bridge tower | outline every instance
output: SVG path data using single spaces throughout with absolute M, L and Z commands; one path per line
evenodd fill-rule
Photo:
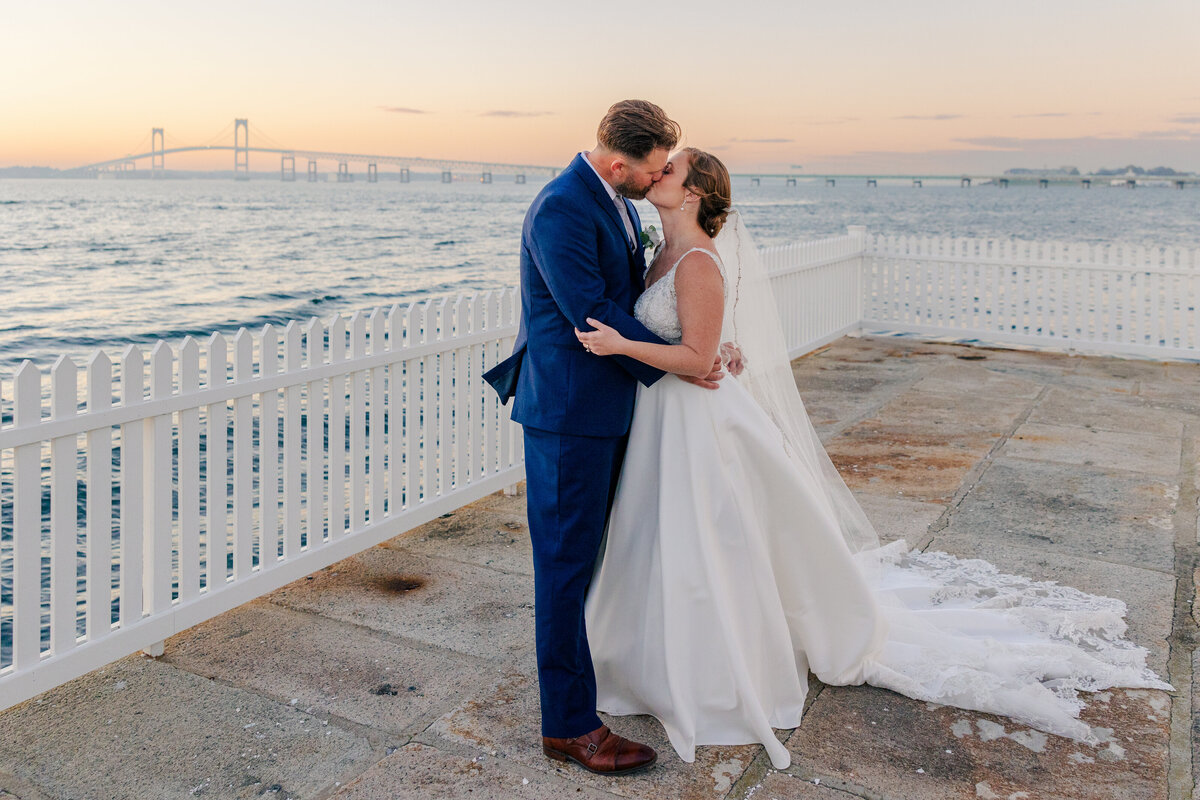
M 152 128 L 152 177 L 157 178 L 161 177 L 165 171 L 165 137 L 163 128 Z
M 281 155 L 281 180 L 285 182 L 294 182 L 296 178 L 294 153 Z
M 307 170 L 308 182 L 318 182 L 317 162 L 314 160 L 309 160 Z
M 235 180 L 249 180 L 249 164 L 248 119 L 235 119 Z

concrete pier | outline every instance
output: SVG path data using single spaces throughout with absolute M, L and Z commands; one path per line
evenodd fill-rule
M 813 685 L 803 725 L 777 734 L 794 754 L 789 770 L 773 771 L 760 746 L 699 747 L 695 764 L 681 763 L 653 718 L 609 719 L 616 731 L 651 743 L 661 753 L 656 767 L 639 775 L 607 779 L 546 759 L 540 751 L 537 683 L 533 653 L 533 588 L 523 491 L 511 498 L 497 493 L 167 639 L 162 657 L 129 656 L 0 713 L 0 798 L 30 800 L 77 798 L 338 798 L 584 798 L 804 800 L 982 798 L 1190 798 L 1193 792 L 1193 673 L 1200 657 L 1192 610 L 1197 560 L 1200 430 L 1200 365 L 986 349 L 882 337 L 845 338 L 792 364 L 809 412 L 834 461 L 885 539 L 906 538 L 911 546 L 988 559 L 1002 569 L 1119 598 L 1128 604 L 1129 638 L 1150 649 L 1150 663 L 1177 691 L 1112 690 L 1085 696 L 1084 720 L 1113 730 L 1110 740 L 1095 748 L 1031 730 L 1008 719 L 924 704 L 876 688 Z

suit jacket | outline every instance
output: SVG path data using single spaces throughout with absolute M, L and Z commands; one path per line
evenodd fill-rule
M 629 430 L 638 381 L 649 386 L 665 373 L 626 356 L 596 356 L 584 350 L 573 329 L 590 330 L 588 316 L 614 328 L 628 339 L 665 343 L 633 318 L 633 305 L 643 288 L 644 252 L 640 239 L 631 250 L 621 218 L 598 176 L 581 154 L 537 195 L 526 214 L 522 232 L 520 262 L 521 320 L 513 355 L 483 375 L 505 401 L 515 396 L 511 417 L 523 425 L 555 433 L 591 436 L 621 436 Z M 641 223 L 632 203 L 622 197 L 637 236 Z

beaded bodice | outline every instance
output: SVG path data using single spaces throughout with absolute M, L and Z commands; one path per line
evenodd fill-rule
M 724 279 L 724 270 L 719 258 L 712 251 L 696 247 L 685 252 L 665 274 L 644 291 L 635 304 L 634 317 L 649 330 L 669 343 L 678 344 L 682 339 L 682 331 L 678 315 L 675 276 L 676 269 L 685 257 L 693 252 L 698 251 L 706 253 L 714 259 Z

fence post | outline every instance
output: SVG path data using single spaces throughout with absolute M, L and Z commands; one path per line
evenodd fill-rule
M 863 274 L 866 266 L 866 247 L 867 241 L 866 226 L 860 225 L 852 225 L 847 227 L 848 234 L 856 240 L 856 248 L 858 255 L 858 264 L 853 291 L 856 304 L 855 315 L 857 319 L 858 331 L 861 332 L 864 315 L 864 287 L 868 284 Z

